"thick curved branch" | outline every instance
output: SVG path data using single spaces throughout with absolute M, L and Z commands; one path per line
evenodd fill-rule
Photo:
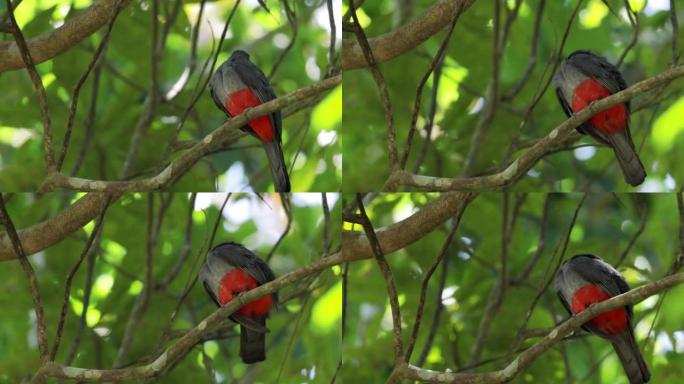
M 247 109 L 241 114 L 231 119 L 210 133 L 174 160 L 155 176 L 144 179 L 128 181 L 113 181 L 93 180 L 66 176 L 58 172 L 54 172 L 47 176 L 40 190 L 49 191 L 59 188 L 63 188 L 84 191 L 133 192 L 148 191 L 161 189 L 170 185 L 183 175 L 203 157 L 223 145 L 235 141 L 244 135 L 237 129 L 257 117 L 263 116 L 297 102 L 317 95 L 333 88 L 341 83 L 341 74 L 300 89 L 278 98 L 253 108 Z
M 406 219 L 382 228 L 377 228 L 375 232 L 383 253 L 388 254 L 397 250 L 403 248 L 425 236 L 449 219 L 463 211 L 471 201 L 475 198 L 476 194 L 464 192 L 444 193 L 439 197 Z M 351 261 L 372 258 L 374 254 L 367 237 L 360 232 L 343 231 L 343 242 L 342 253 L 345 261 Z
M 469 8 L 476 0 L 441 0 L 420 16 L 395 30 L 369 40 L 370 47 L 377 64 L 390 60 L 416 47 L 448 25 L 453 16 L 453 9 L 458 7 L 463 10 Z M 361 47 L 358 42 L 345 39 L 343 43 L 342 54 L 342 70 L 348 70 L 362 68 L 368 66 Z
M 641 286 L 597 304 L 593 304 L 584 311 L 576 315 L 554 328 L 539 341 L 521 353 L 503 369 L 491 372 L 481 373 L 461 373 L 443 372 L 428 370 L 406 364 L 398 365 L 394 372 L 404 378 L 435 383 L 447 383 L 478 384 L 501 383 L 507 382 L 522 372 L 540 356 L 545 352 L 588 321 L 600 314 L 626 305 L 638 303 L 649 297 L 669 289 L 684 282 L 684 273 L 673 274 L 651 283 Z
M 369 66 L 369 70 L 375 81 L 379 91 L 387 125 L 387 133 L 388 153 L 390 168 L 395 169 L 398 165 L 398 149 L 396 141 L 396 130 L 389 93 L 383 76 L 377 65 L 375 58 L 364 31 L 358 19 L 356 12 L 356 7 L 353 0 L 350 0 L 350 10 L 355 27 L 354 30 L 363 52 L 365 58 Z
M 574 129 L 597 113 L 629 100 L 638 95 L 667 83 L 677 78 L 684 76 L 684 66 L 678 66 L 665 71 L 657 76 L 641 81 L 626 89 L 610 96 L 592 103 L 586 108 L 575 114 L 555 128 L 545 137 L 539 140 L 524 153 L 500 172 L 489 175 L 473 177 L 451 178 L 436 177 L 413 174 L 402 170 L 397 170 L 393 172 L 386 184 L 387 190 L 396 190 L 398 186 L 409 186 L 423 190 L 438 191 L 467 190 L 486 190 L 507 187 L 523 175 L 536 164 L 538 160 L 562 146 Z
M 69 207 L 65 209 L 57 215 L 31 227 L 17 231 L 25 253 L 28 256 L 47 248 L 61 241 L 69 235 L 97 217 L 100 212 L 103 203 L 107 201 L 109 195 L 102 193 L 89 193 Z M 0 236 L 0 262 L 5 261 L 12 260 L 16 258 L 10 238 L 3 232 Z M 120 195 L 112 196 L 111 202 L 115 201 Z
M 97 30 L 108 22 L 116 11 L 117 3 L 109 0 L 100 0 L 68 20 L 60 27 L 27 41 L 28 48 L 35 65 L 50 59 L 66 51 Z M 0 72 L 20 69 L 26 67 L 20 51 L 15 42 L 0 42 Z M 124 0 L 122 7 L 128 6 L 129 0 Z

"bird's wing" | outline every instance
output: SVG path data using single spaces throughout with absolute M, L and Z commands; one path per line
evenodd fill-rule
M 588 52 L 581 52 L 583 53 L 572 56 L 568 58 L 575 67 L 587 76 L 592 78 L 597 81 L 612 94 L 616 93 L 627 88 L 626 82 L 617 68 L 602 57 Z M 629 113 L 630 107 L 629 101 L 625 103 Z
M 247 59 L 230 62 L 233 68 L 244 84 L 248 86 L 256 95 L 259 100 L 263 103 L 267 102 L 276 98 L 276 94 L 265 75 L 260 68 Z M 278 142 L 281 142 L 282 122 L 281 111 L 277 111 L 270 115 L 275 131 L 275 136 Z
M 630 289 L 627 283 L 617 270 L 599 258 L 594 257 L 592 258 L 582 258 L 575 270 L 581 277 L 587 281 L 597 285 L 612 297 L 626 292 Z M 632 305 L 626 306 L 630 319 L 632 315 Z
M 221 306 L 213 292 L 209 287 L 207 283 L 208 282 L 203 282 L 203 284 L 204 288 L 214 303 L 219 307 Z
M 240 244 L 231 242 L 219 245 L 212 250 L 214 256 L 226 263 L 240 269 L 256 280 L 259 284 L 263 284 L 274 279 L 274 275 L 269 266 L 251 251 Z

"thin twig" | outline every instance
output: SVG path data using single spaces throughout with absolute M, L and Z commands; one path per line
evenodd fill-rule
M 534 255 L 529 260 L 525 267 L 519 275 L 511 280 L 511 285 L 518 285 L 527 280 L 528 277 L 544 251 L 546 242 L 545 243 L 547 224 L 548 216 L 550 205 L 550 194 L 546 194 L 541 218 L 539 224 L 539 233 L 537 245 Z
M 201 0 L 197 18 L 194 26 L 193 26 L 191 42 L 190 55 L 186 67 L 174 85 L 169 90 L 164 97 L 164 101 L 170 101 L 180 94 L 187 84 L 197 65 L 197 49 L 199 33 L 199 30 L 205 8 L 206 0 Z
M 12 244 L 13 250 L 20 263 L 29 283 L 36 316 L 36 331 L 38 339 L 40 356 L 41 363 L 47 363 L 50 359 L 46 324 L 43 306 L 37 277 L 25 253 L 15 227 L 7 211 L 2 193 L 0 193 L 0 222 L 4 227 L 5 231 L 10 239 Z M 14 20 L 14 16 L 10 15 L 11 19 Z
M 287 223 L 285 228 L 269 252 L 265 259 L 267 263 L 269 262 L 275 253 L 278 247 L 284 239 L 288 234 L 291 228 L 292 222 L 292 215 L 290 203 L 289 199 L 287 194 L 277 194 L 281 200 L 282 206 L 287 218 Z
M 90 247 L 89 251 L 86 257 L 88 261 L 85 281 L 83 291 L 83 307 L 79 321 L 79 324 L 71 345 L 70 349 L 63 363 L 70 366 L 78 351 L 83 333 L 87 325 L 87 315 L 90 304 L 91 295 L 93 287 L 93 281 L 96 258 L 100 250 L 100 244 L 102 231 L 100 231 L 94 242 L 94 245 Z
M 677 11 L 675 5 L 675 0 L 670 0 L 670 18 L 672 29 L 672 66 L 677 65 L 680 55 L 678 49 L 678 40 L 677 42 L 679 30 L 678 24 Z
M 332 246 L 331 241 L 331 232 L 332 230 L 330 209 L 328 203 L 327 195 L 324 191 L 321 195 L 323 216 L 324 217 L 323 236 L 323 250 L 325 255 L 329 254 Z
M 377 263 L 383 275 L 387 288 L 392 315 L 394 335 L 394 349 L 395 361 L 398 362 L 403 359 L 403 346 L 401 324 L 401 317 L 396 286 L 392 272 L 389 265 L 386 260 L 372 224 L 366 213 L 363 203 L 362 195 L 357 193 L 356 197 L 358 208 L 360 212 L 359 219 L 362 226 L 371 246 Z M 352 10 L 353 18 L 356 19 L 355 12 Z
M 504 297 L 509 284 L 508 259 L 509 247 L 512 236 L 511 232 L 514 227 L 514 223 L 517 217 L 513 212 L 509 213 L 509 193 L 505 191 L 502 195 L 501 244 L 500 259 L 501 265 L 497 279 L 489 294 L 484 312 L 480 320 L 476 337 L 471 350 L 468 365 L 474 364 L 479 360 L 491 327 L 493 321 L 503 302 Z
M 452 220 L 452 227 L 443 245 L 440 253 L 435 259 L 432 264 L 425 273 L 422 280 L 420 293 L 418 302 L 418 306 L 416 310 L 416 317 L 410 339 L 409 340 L 404 358 L 404 361 L 409 362 L 416 343 L 423 317 L 426 296 L 429 282 L 433 274 L 439 265 L 444 260 L 450 249 L 460 222 L 464 210 L 459 210 L 457 214 Z M 442 291 L 440 289 L 437 293 L 441 300 Z
M 449 264 L 449 258 L 445 258 L 442 264 L 438 285 L 434 299 L 435 307 L 427 338 L 416 363 L 419 366 L 423 366 L 428 356 L 435 339 L 437 333 L 442 311 L 444 310 L 444 306 L 442 302 L 442 293 L 444 290 L 446 283 L 447 275 Z
M 49 173 L 53 171 L 55 166 L 54 161 L 53 139 L 50 116 L 48 106 L 46 93 L 40 76 L 35 68 L 34 61 L 28 47 L 22 32 L 17 23 L 15 18 L 13 5 L 10 0 L 6 0 L 7 8 L 7 12 L 11 26 L 13 35 L 25 66 L 28 72 L 39 99 L 39 103 L 43 122 L 44 135 L 43 139 L 44 143 L 45 158 L 47 171 Z
M 97 49 L 85 72 L 81 76 L 74 87 L 72 94 L 72 98 L 67 122 L 67 126 L 63 140 L 62 149 L 56 164 L 56 170 L 60 172 L 65 159 L 70 141 L 77 109 L 79 95 L 81 89 L 94 67 L 98 64 L 106 46 L 107 46 L 114 24 L 119 14 L 123 7 L 124 0 L 119 0 L 114 10 L 111 20 L 108 24 L 107 28 Z
M 75 275 L 83 261 L 90 252 L 95 240 L 100 234 L 100 232 L 104 223 L 104 218 L 112 198 L 108 198 L 104 203 L 94 229 L 92 231 L 80 256 L 68 274 L 65 283 L 65 288 L 60 316 L 57 327 L 56 335 L 54 341 L 52 350 L 50 356 L 50 360 L 54 361 L 60 346 L 61 338 L 66 318 L 67 310 L 69 303 L 70 294 L 72 282 Z M 82 313 L 86 313 L 86 308 L 84 308 Z
M 432 73 L 435 72 L 433 79 L 433 88 L 436 88 L 437 79 L 435 70 L 442 62 L 454 29 L 463 9 L 461 3 L 454 13 L 453 19 L 445 36 L 435 56 L 432 61 L 430 66 L 420 81 L 416 89 L 416 93 L 411 121 L 406 143 L 405 144 L 403 154 L 400 165 L 400 169 L 405 169 L 411 149 L 412 143 L 416 128 L 421 102 L 423 89 L 429 78 Z
M 139 153 L 140 147 L 149 127 L 153 121 L 159 99 L 158 94 L 158 69 L 160 53 L 163 48 L 158 37 L 159 11 L 159 0 L 152 0 L 151 25 L 151 44 L 152 50 L 150 58 L 151 70 L 151 83 L 149 91 L 143 104 L 143 109 L 134 128 L 129 147 L 120 175 L 120 179 L 125 179 L 129 177 L 132 172 Z
M 278 58 L 272 67 L 270 72 L 267 78 L 271 80 L 279 66 L 284 60 L 286 56 L 291 50 L 295 43 L 296 39 L 298 35 L 298 23 L 296 15 L 289 5 L 288 0 L 282 0 L 283 8 L 284 9 L 289 23 L 292 31 L 292 34 L 290 38 L 287 46 L 283 49 Z
M 677 204 L 679 215 L 679 250 L 669 274 L 673 274 L 679 271 L 684 265 L 684 187 L 681 187 L 676 196 Z
M 621 55 L 616 65 L 619 68 L 622 64 L 624 60 L 629 52 L 637 43 L 640 29 L 638 14 L 632 9 L 630 4 L 628 0 L 624 0 L 624 4 L 627 11 L 627 15 L 630 22 L 634 30 L 633 38 L 627 46 Z
M 395 170 L 399 166 L 397 142 L 396 141 L 396 128 L 394 124 L 394 120 L 389 93 L 382 74 L 377 66 L 365 33 L 358 19 L 356 12 L 355 0 L 350 0 L 350 10 L 355 27 L 355 31 L 356 37 L 363 51 L 364 56 L 368 64 L 368 68 L 372 75 L 377 85 L 380 94 L 380 98 L 383 106 L 387 128 L 387 134 L 388 156 L 391 170 Z
M 479 152 L 484 139 L 486 130 L 493 120 L 496 112 L 498 93 L 500 69 L 503 51 L 502 47 L 504 42 L 500 30 L 500 14 L 501 0 L 494 0 L 493 40 L 492 59 L 492 79 L 487 89 L 482 111 L 472 134 L 468 151 L 463 162 L 463 166 L 461 172 L 461 176 L 469 176 L 473 174 Z
M 541 23 L 542 18 L 545 5 L 545 0 L 540 0 L 537 9 L 535 16 L 535 20 L 532 37 L 530 57 L 529 58 L 527 67 L 518 81 L 509 91 L 501 96 L 501 101 L 511 101 L 517 96 L 529 79 L 536 65 L 537 59 L 537 50 L 539 39 Z
M 630 251 L 638 239 L 645 229 L 647 222 L 648 208 L 648 204 L 644 201 L 642 201 L 641 208 L 641 222 L 639 227 L 630 240 L 627 246 L 622 253 L 620 257 L 614 265 L 615 268 L 618 268 L 624 261 L 628 255 Z M 638 199 L 639 195 L 634 196 Z
M 94 66 L 92 86 L 89 100 L 90 102 L 87 117 L 85 123 L 85 135 L 78 152 L 77 157 L 73 164 L 70 174 L 71 177 L 77 175 L 82 165 L 94 135 L 95 118 L 97 110 L 98 95 L 99 91 L 101 74 L 105 60 L 108 45 L 106 44 Z
M 437 109 L 438 100 L 437 99 L 444 62 L 442 58 L 434 69 L 433 80 L 429 109 L 427 119 L 424 128 L 425 136 L 418 157 L 415 162 L 413 168 L 413 173 L 417 173 L 425 160 L 430 146 L 432 142 L 432 132 Z
M 336 54 L 336 29 L 334 13 L 334 9 L 333 5 L 332 0 L 326 0 L 326 4 L 329 18 L 330 32 L 329 61 L 329 65 L 332 65 L 334 63 Z
M 334 374 L 331 380 L 331 384 L 335 384 L 338 376 L 340 372 L 343 365 L 343 361 L 345 345 L 345 339 L 348 309 L 348 275 L 349 263 L 344 263 L 341 279 L 342 279 L 342 303 L 341 326 L 341 330 L 340 357 Z
M 195 204 L 197 193 L 193 192 L 190 196 L 188 203 L 188 212 L 186 222 L 186 226 L 183 245 L 180 256 L 176 258 L 176 262 L 167 275 L 157 284 L 156 289 L 161 290 L 165 289 L 170 284 L 173 282 L 180 272 L 183 266 L 189 257 L 192 246 L 193 213 L 194 213 Z
M 142 318 L 147 310 L 153 290 L 153 262 L 159 231 L 155 230 L 154 209 L 154 193 L 148 193 L 147 200 L 147 229 L 145 278 L 143 289 L 139 296 L 137 296 L 129 315 L 125 328 L 120 346 L 113 364 L 113 368 L 121 368 L 125 363 L 124 359 L 130 359 L 129 353 L 137 329 Z M 164 207 L 163 201 L 160 205 L 160 216 L 157 221 L 156 227 L 158 229 L 163 217 Z

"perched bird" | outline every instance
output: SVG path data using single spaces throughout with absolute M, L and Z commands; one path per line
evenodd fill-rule
M 552 80 L 559 101 L 564 111 L 568 117 L 584 108 L 592 102 L 609 96 L 626 88 L 626 83 L 618 69 L 604 58 L 588 51 L 579 50 L 570 54 L 560 65 Z M 581 133 L 589 135 L 612 148 L 621 168 L 626 182 L 632 186 L 636 186 L 642 183 L 647 175 L 636 151 L 629 128 L 630 105 L 629 101 L 598 113 L 576 129 Z
M 583 311 L 592 304 L 603 301 L 620 294 L 629 291 L 629 286 L 618 271 L 595 255 L 581 254 L 565 262 L 558 272 L 555 278 L 555 287 L 561 302 L 570 314 L 576 314 Z M 648 382 L 650 378 L 650 373 L 636 342 L 631 324 L 632 314 L 632 306 L 628 305 L 598 315 L 583 325 L 582 328 L 611 342 L 629 380 L 630 384 L 640 384 Z
M 226 304 L 241 293 L 255 288 L 274 279 L 274 274 L 266 263 L 245 247 L 237 243 L 229 242 L 214 247 L 208 254 L 205 262 L 199 272 L 199 277 L 212 300 L 219 306 Z M 277 294 L 265 296 L 245 305 L 229 317 L 240 325 L 240 355 L 244 363 L 250 364 L 265 360 L 265 334 L 269 331 L 266 327 L 266 320 L 271 309 L 277 302 Z
M 231 55 L 216 71 L 209 82 L 210 94 L 218 108 L 231 117 L 241 114 L 245 109 L 257 106 L 276 98 L 275 93 L 263 72 L 251 62 L 249 54 L 242 50 L 236 50 Z M 261 141 L 266 152 L 277 192 L 290 192 L 290 182 L 281 146 L 282 120 L 280 110 L 267 115 L 259 117 L 250 121 L 240 129 L 258 138 Z

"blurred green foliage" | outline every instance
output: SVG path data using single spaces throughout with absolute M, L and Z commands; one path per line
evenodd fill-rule
M 238 357 L 239 339 L 237 327 L 226 338 L 205 343 L 204 350 L 211 358 L 219 382 L 237 382 L 243 379 L 253 382 L 309 382 L 327 381 L 333 376 L 340 357 L 341 290 L 339 281 L 340 267 L 322 271 L 314 280 L 306 279 L 286 286 L 279 292 L 281 300 L 310 284 L 311 289 L 281 303 L 268 319 L 267 361 L 251 366 L 244 365 Z M 134 300 L 144 287 L 148 194 L 128 194 L 116 201 L 107 212 L 93 275 L 93 287 L 86 326 L 73 366 L 87 368 L 112 367 Z M 173 322 L 171 317 L 185 289 L 193 280 L 206 254 L 206 244 L 219 214 L 219 209 L 225 198 L 225 194 L 198 194 L 191 220 L 192 236 L 189 255 L 176 278 L 166 289 L 154 289 L 147 311 L 138 325 L 130 354 L 124 360 L 125 364 L 156 355 L 172 341 L 162 342 L 164 331 L 187 330 L 217 309 L 200 284 L 194 284 Z M 14 260 L 0 263 L 0 367 L 0 382 L 17 382 L 36 371 L 39 365 L 32 300 L 26 277 L 18 262 Z M 265 194 L 262 200 L 255 195 L 234 194 L 226 206 L 214 242 L 235 241 L 243 244 L 265 259 L 285 227 L 287 221 L 279 195 Z M 277 277 L 315 261 L 324 255 L 324 220 L 320 194 L 295 194 L 292 199 L 292 225 L 288 235 L 281 242 L 269 263 Z M 52 345 L 64 293 L 65 278 L 84 248 L 85 241 L 95 226 L 92 222 L 61 242 L 29 257 L 38 279 L 47 321 L 49 341 Z M 159 284 L 169 274 L 183 252 L 190 204 L 189 193 L 154 194 L 156 218 L 162 199 L 169 202 L 162 224 L 153 263 L 154 283 Z M 18 229 L 25 228 L 57 213 L 65 204 L 76 197 L 72 194 L 53 193 L 40 195 L 16 194 L 8 201 L 8 210 Z M 57 361 L 63 363 L 73 342 L 83 308 L 87 261 L 83 262 L 73 281 L 62 342 Z M 200 346 L 191 351 L 161 382 L 168 383 L 208 382 Z M 331 213 L 330 226 L 332 252 L 340 246 L 340 203 L 335 194 L 327 194 Z
M 472 135 L 483 110 L 480 97 L 484 96 L 492 79 L 493 1 L 476 1 L 459 19 L 448 47 L 438 90 L 433 140 L 417 173 L 431 176 L 458 177 L 469 149 Z M 385 119 L 376 86 L 368 70 L 350 70 L 344 74 L 344 123 L 345 131 L 344 158 L 345 191 L 379 190 L 389 175 Z M 649 177 L 639 190 L 645 191 L 673 191 L 684 183 L 684 160 L 681 149 L 684 145 L 682 110 L 684 82 L 677 78 L 648 107 L 634 112 L 631 119 L 631 133 Z M 558 50 L 569 18 L 577 1 L 546 1 L 540 30 L 536 64 L 529 80 L 513 100 L 500 102 L 492 124 L 486 129 L 473 174 L 491 173 L 502 160 L 518 131 L 528 107 L 551 74 L 554 53 Z M 604 146 L 596 147 L 593 139 L 585 136 L 577 145 L 593 145 L 577 151 L 565 150 L 546 156 L 515 184 L 510 189 L 528 191 L 628 191 L 611 150 Z M 563 56 L 579 49 L 594 50 L 615 64 L 632 40 L 635 33 L 625 14 L 625 2 L 621 0 L 588 0 L 583 2 L 577 18 L 570 29 Z M 669 1 L 648 2 L 640 0 L 628 2 L 638 12 L 639 36 L 620 68 L 628 85 L 660 73 L 672 65 Z M 413 50 L 380 65 L 389 90 L 398 136 L 399 150 L 403 150 L 413 112 L 417 86 L 430 65 L 446 33 L 442 31 Z M 529 62 L 534 23 L 539 0 L 523 0 L 516 21 L 512 24 L 501 62 L 499 94 L 507 93 L 521 78 Z M 523 142 L 545 136 L 566 118 L 559 105 L 553 88 L 549 87 L 522 129 L 520 138 Z M 369 38 L 383 34 L 397 27 L 395 1 L 384 0 L 363 3 L 361 21 Z M 426 137 L 424 131 L 433 93 L 433 75 L 423 90 L 418 127 L 407 169 L 413 170 Z M 413 7 L 413 15 L 417 17 L 435 2 L 425 0 L 401 3 L 406 7 Z M 501 22 L 503 26 L 507 11 L 503 7 L 513 8 L 515 0 L 502 1 Z M 650 95 L 638 95 L 632 102 L 633 108 L 650 100 Z M 683 50 L 684 30 L 680 22 L 678 31 L 679 51 Z M 526 149 L 514 151 L 513 157 L 520 156 Z M 680 20 L 684 4 L 675 2 L 679 7 Z M 345 38 L 355 40 L 354 34 L 346 34 Z
M 416 364 L 428 337 L 438 296 L 444 306 L 424 368 L 442 371 L 462 371 L 467 364 L 484 313 L 501 267 L 503 193 L 486 193 L 478 196 L 466 209 L 446 258 L 448 265 L 444 291 L 438 291 L 441 266 L 437 268 L 428 287 L 424 316 L 411 363 Z M 632 288 L 663 277 L 671 267 L 679 250 L 678 230 L 680 226 L 675 195 L 669 194 L 619 194 L 597 193 L 589 195 L 581 208 L 564 257 L 569 258 L 578 253 L 592 253 L 615 265 L 640 227 L 642 214 L 645 208 L 646 226 L 618 268 Z M 484 363 L 473 368 L 476 373 L 501 369 L 510 361 L 505 359 L 530 306 L 555 267 L 573 214 L 581 198 L 581 194 L 555 194 L 529 193 L 521 204 L 508 249 L 507 267 L 511 279 L 519 277 L 533 256 L 539 243 L 540 226 L 544 226 L 543 251 L 528 277 L 506 288 L 500 308 L 493 318 L 480 360 Z M 345 382 L 384 382 L 393 368 L 393 340 L 391 315 L 385 283 L 374 259 L 350 264 L 347 329 L 345 340 L 343 378 Z M 680 285 L 663 295 L 653 296 L 635 306 L 635 334 L 652 373 L 654 383 L 668 383 L 684 374 L 684 314 L 681 310 L 684 288 Z M 516 383 L 538 383 L 561 382 L 627 384 L 626 379 L 610 344 L 604 340 L 580 331 L 578 337 L 555 345 L 512 381 Z M 423 276 L 440 252 L 453 224 L 448 222 L 406 248 L 387 255 L 398 288 L 405 348 L 413 328 Z M 401 220 L 434 199 L 434 195 L 413 194 L 379 194 L 366 208 L 375 227 L 379 228 Z M 528 329 L 547 329 L 568 317 L 551 285 L 543 294 L 528 323 Z M 511 211 L 521 195 L 511 193 L 508 207 Z M 527 348 L 540 339 L 530 336 L 520 348 Z M 548 198 L 548 217 L 544 225 L 541 217 Z M 564 364 L 563 352 L 568 356 L 569 369 Z
M 136 123 L 143 109 L 143 102 L 151 85 L 151 1 L 134 0 L 119 14 L 106 50 L 106 61 L 100 78 L 92 141 L 77 176 L 92 179 L 115 179 L 119 176 Z M 0 184 L 4 191 L 32 191 L 37 189 L 45 175 L 42 120 L 37 96 L 25 69 L 0 74 L 3 92 L 0 96 Z M 336 134 L 341 126 L 341 87 L 325 96 L 319 103 L 301 110 L 283 121 L 283 143 L 286 162 L 292 173 L 292 188 L 297 191 L 337 191 L 341 182 L 341 144 Z M 137 176 L 152 176 L 182 116 L 209 74 L 201 74 L 206 61 L 215 53 L 222 28 L 235 1 L 207 1 L 198 39 L 196 66 L 185 87 L 174 99 L 160 104 L 144 141 L 133 173 Z M 281 96 L 320 80 L 328 66 L 329 25 L 319 15 L 327 15 L 325 0 L 293 3 L 297 26 L 296 41 L 270 80 L 277 94 Z M 281 2 L 269 2 L 270 15 L 255 3 L 242 1 L 233 19 L 217 61 L 217 67 L 238 47 L 250 52 L 254 63 L 269 75 L 289 42 L 294 36 Z M 273 189 L 265 155 L 257 139 L 247 135 L 227 150 L 206 157 L 198 163 L 173 186 L 174 191 L 213 191 L 226 185 L 226 172 L 233 164 L 242 163 L 246 176 L 237 173 L 240 190 L 250 189 L 247 184 L 259 191 Z M 46 89 L 56 151 L 61 149 L 74 87 L 86 69 L 102 37 L 100 31 L 62 54 L 37 66 Z M 159 64 L 159 91 L 163 96 L 177 83 L 189 63 L 193 30 L 199 10 L 200 1 L 184 1 L 177 18 L 171 26 Z M 26 0 L 17 8 L 16 17 L 27 39 L 49 31 L 92 2 L 87 1 L 55 0 Z M 181 142 L 197 141 L 222 124 L 226 118 L 217 108 L 205 89 L 184 125 L 178 138 Z M 70 147 L 63 170 L 70 174 L 84 140 L 94 76 L 92 72 L 81 89 Z M 160 2 L 159 33 L 165 28 L 174 1 Z M 12 39 L 11 35 L 3 34 L 5 40 Z

